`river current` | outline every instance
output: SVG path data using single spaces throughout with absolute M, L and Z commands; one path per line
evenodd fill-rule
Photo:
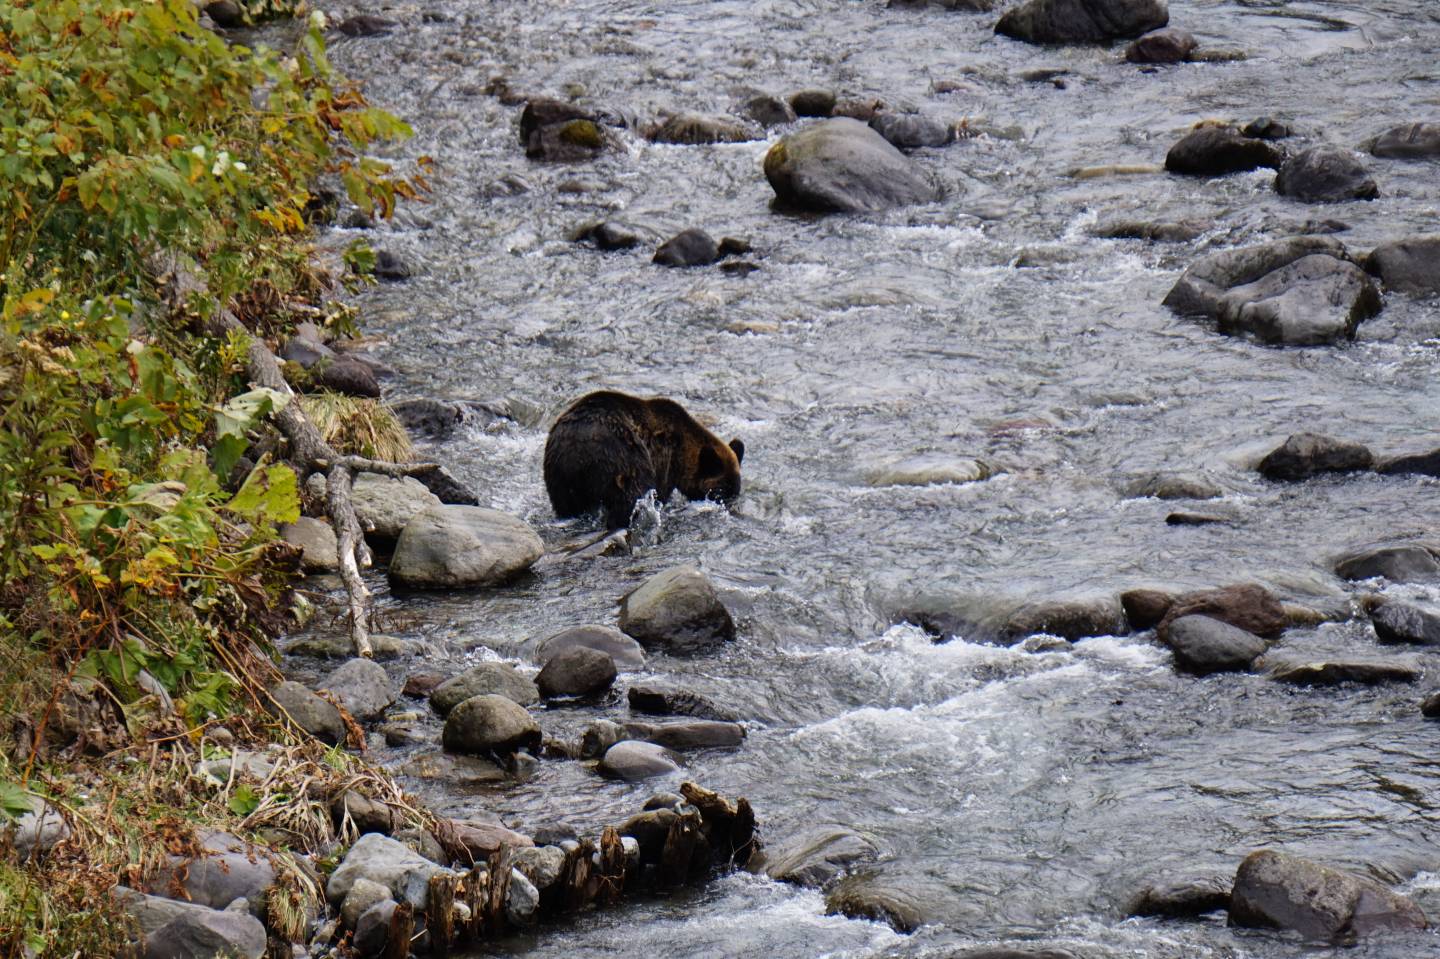
M 732 506 L 672 505 L 629 554 L 553 566 L 508 589 L 467 593 L 390 596 L 379 577 L 381 623 L 436 650 L 425 666 L 458 672 L 469 658 L 519 659 L 525 642 L 586 622 L 614 623 L 616 599 L 654 571 L 693 562 L 713 578 L 740 625 L 737 641 L 688 659 L 652 654 L 635 680 L 672 681 L 733 707 L 750 725 L 742 749 L 689 754 L 687 777 L 753 803 L 771 845 L 816 823 L 840 822 L 874 837 L 884 853 L 877 872 L 923 899 L 934 921 L 907 938 L 880 924 L 826 916 L 821 893 L 738 873 L 676 898 L 645 900 L 544 928 L 489 950 L 538 957 L 950 956 L 970 946 L 1003 943 L 1065 948 L 1079 958 L 1276 959 L 1331 951 L 1223 924 L 1124 919 L 1124 904 L 1146 882 L 1198 866 L 1230 871 L 1247 852 L 1269 845 L 1392 881 L 1440 919 L 1440 773 L 1435 730 L 1417 711 L 1437 672 L 1412 685 L 1307 690 L 1249 674 L 1185 677 L 1150 634 L 1007 649 L 961 638 L 942 644 L 894 618 L 896 598 L 931 591 L 1031 600 L 1155 584 L 1176 589 L 1259 581 L 1288 599 L 1334 608 L 1357 593 L 1329 571 L 1347 546 L 1435 530 L 1436 480 L 1358 475 L 1272 485 L 1252 472 L 1257 455 L 1304 428 L 1362 440 L 1383 453 L 1433 448 L 1440 409 L 1440 306 L 1392 294 L 1352 345 L 1284 350 L 1226 337 L 1159 304 L 1183 268 L 1203 253 L 1290 234 L 1308 221 L 1343 220 L 1352 249 L 1435 229 L 1440 182 L 1434 163 L 1368 159 L 1381 199 L 1311 207 L 1275 195 L 1271 170 L 1207 180 L 1150 172 L 1074 178 L 1072 170 L 1109 164 L 1155 164 L 1197 120 L 1282 116 L 1308 136 L 1354 147 L 1392 125 L 1440 116 L 1440 6 L 1428 0 L 1171 0 L 1171 23 L 1246 59 L 1140 70 L 1115 47 L 1036 47 L 994 36 L 995 14 L 888 8 L 881 0 L 450 1 L 365 6 L 401 24 L 389 37 L 338 40 L 334 61 L 416 129 L 394 158 L 434 157 L 433 193 L 375 231 L 333 231 L 331 243 L 362 236 L 415 266 L 413 279 L 370 289 L 358 301 L 377 356 L 398 370 L 388 395 L 504 402 L 514 419 L 475 418 L 457 436 L 424 448 L 477 490 L 484 504 L 525 517 L 554 546 L 591 529 L 553 518 L 540 475 L 547 424 L 570 399 L 597 388 L 670 396 L 746 447 L 743 496 Z M 915 156 L 949 186 L 943 202 L 875 215 L 802 217 L 774 213 L 760 161 L 785 127 L 756 142 L 707 146 L 658 145 L 620 130 L 622 148 L 584 165 L 527 162 L 516 132 L 519 109 L 486 93 L 497 76 L 515 90 L 575 98 L 645 124 L 665 111 L 735 113 L 751 95 L 821 87 L 966 124 L 974 136 Z M 664 783 L 610 783 L 579 762 L 543 760 L 528 782 L 493 790 L 409 783 L 444 812 L 497 814 L 521 830 L 560 818 L 589 829 L 627 816 Z M 757 272 L 653 267 L 650 245 L 610 254 L 569 241 L 578 224 L 617 218 L 663 238 L 690 226 L 750 241 Z M 1178 504 L 1123 497 L 1128 478 L 1154 470 L 1208 470 L 1222 486 L 1231 524 L 1172 528 L 1163 519 Z M 875 465 L 920 452 L 981 459 L 996 475 L 964 486 L 871 487 Z M 1205 234 L 1182 244 L 1091 238 L 1091 228 L 1111 219 L 1202 220 Z M 1285 634 L 1282 649 L 1381 652 L 1364 617 Z M 1440 954 L 1440 934 L 1367 941 L 1343 955 L 1392 959 Z M 547 734 L 573 738 L 588 720 L 625 715 L 622 701 L 540 713 Z M 1435 598 L 1425 587 L 1390 587 L 1398 595 Z M 379 753 L 398 766 L 410 749 Z

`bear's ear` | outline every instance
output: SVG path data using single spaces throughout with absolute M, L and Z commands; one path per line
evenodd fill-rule
M 745 450 L 745 444 L 738 438 L 734 438 L 730 441 L 729 446 L 736 456 L 737 463 L 742 463 Z

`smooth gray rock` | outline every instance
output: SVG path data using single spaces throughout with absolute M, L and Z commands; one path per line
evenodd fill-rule
M 1371 547 L 1350 553 L 1336 562 L 1335 571 L 1339 577 L 1349 580 L 1360 580 L 1382 577 L 1395 583 L 1432 582 L 1440 578 L 1440 564 L 1433 549 L 1419 544 L 1397 544 Z
M 1217 498 L 1223 495 L 1221 487 L 1205 474 L 1193 472 L 1160 471 L 1135 477 L 1125 488 L 1124 495 L 1128 498 L 1154 498 L 1164 500 L 1187 499 L 1203 500 Z
M 1167 64 L 1187 61 L 1197 45 L 1195 37 L 1188 31 L 1174 27 L 1167 27 L 1147 33 L 1133 41 L 1126 49 L 1126 58 L 1128 62 L 1146 64 Z
M 505 905 L 507 918 L 512 925 L 523 926 L 532 924 L 537 917 L 540 901 L 538 889 L 522 871 L 512 867 Z
M 615 744 L 606 751 L 599 765 L 599 772 L 609 777 L 634 782 L 678 772 L 681 767 L 669 750 L 652 743 L 626 740 Z
M 1212 177 L 1264 168 L 1278 168 L 1284 161 L 1284 153 L 1265 140 L 1246 136 L 1231 126 L 1217 127 L 1211 126 L 1192 131 L 1175 144 L 1167 154 L 1165 165 L 1167 171 L 1175 174 Z
M 1266 642 L 1256 635 L 1203 615 L 1182 616 L 1171 622 L 1166 634 L 1166 641 L 1175 654 L 1177 665 L 1189 672 L 1204 675 L 1225 671 L 1238 671 L 1247 669 L 1266 649 Z
M 515 853 L 514 867 L 526 876 L 533 885 L 540 891 L 547 889 L 558 881 L 563 870 L 566 856 L 563 850 L 554 845 L 539 845 L 520 849 Z
M 1336 202 L 1357 199 L 1373 199 L 1379 196 L 1378 187 L 1364 166 L 1351 151 L 1331 146 L 1322 145 L 1309 148 L 1287 159 L 1280 167 L 1275 182 L 1275 190 L 1282 195 L 1310 203 Z
M 955 142 L 956 134 L 954 126 L 921 114 L 882 113 L 869 121 L 869 126 L 896 148 L 905 151 L 928 147 L 942 147 Z
M 446 750 L 463 754 L 508 753 L 523 749 L 535 750 L 541 745 L 542 733 L 535 720 L 525 708 L 500 695 L 481 695 L 465 699 L 449 713 L 443 729 L 442 740 Z
M 524 521 L 500 512 L 479 507 L 456 505 L 438 505 L 412 518 L 397 541 L 389 572 L 391 582 L 411 588 L 460 588 L 493 586 L 507 583 L 529 569 L 545 553 L 541 540 Z
M 386 886 L 360 876 L 353 882 L 340 907 L 340 914 L 345 928 L 355 930 L 362 915 L 374 906 L 391 898 L 391 890 Z
M 1385 289 L 1414 296 L 1426 296 L 1440 294 L 1440 233 L 1409 237 L 1377 246 L 1365 260 L 1366 271 L 1379 278 Z
M 560 652 L 548 661 L 537 676 L 536 684 L 544 698 L 594 695 L 609 689 L 613 684 L 617 675 L 616 665 L 609 655 L 601 651 L 585 647 L 575 647 Z
M 613 627 L 600 625 L 584 625 L 570 628 L 546 638 L 535 645 L 533 655 L 537 662 L 544 663 L 567 649 L 581 647 L 599 650 L 609 655 L 618 668 L 635 669 L 643 666 L 645 659 L 644 648 L 636 641 Z
M 357 657 L 349 660 L 334 670 L 316 688 L 333 693 L 342 706 L 358 720 L 364 722 L 376 718 L 397 699 L 397 694 L 383 667 L 369 659 Z
M 448 715 L 454 708 L 467 699 L 481 695 L 500 695 L 524 707 L 539 702 L 540 692 L 535 682 L 508 663 L 482 662 L 439 684 L 430 694 L 430 705 L 442 716 Z
M 307 733 L 331 745 L 342 743 L 347 739 L 348 731 L 337 707 L 298 682 L 285 681 L 270 689 L 270 695 L 278 706 Z
M 1258 472 L 1267 479 L 1281 481 L 1299 481 L 1324 473 L 1339 473 L 1371 470 L 1376 460 L 1369 448 L 1358 442 L 1339 439 L 1318 433 L 1303 432 L 1289 436 L 1283 444 L 1265 456 L 1258 465 Z
M 145 937 L 144 959 L 262 959 L 266 949 L 265 927 L 259 920 L 247 913 L 209 909 L 202 912 L 185 912 Z
M 266 849 L 214 829 L 202 829 L 196 834 L 201 853 L 194 857 L 171 856 L 150 878 L 151 887 L 167 891 L 177 890 L 186 901 L 216 909 L 230 907 L 238 901 L 244 902 L 252 913 L 263 917 L 268 890 L 276 883 L 276 870 Z
M 1425 929 L 1428 922 L 1416 903 L 1370 880 L 1274 850 L 1262 850 L 1248 855 L 1237 870 L 1230 907 L 1231 925 L 1293 930 L 1307 939 L 1333 941 L 1391 931 Z
M 41 858 L 58 843 L 70 837 L 73 832 L 59 809 L 40 799 L 30 797 L 31 809 L 18 817 L 13 824 L 13 842 L 14 848 L 22 862 L 34 857 Z M 0 840 L 7 830 L 0 825 Z
M 1440 123 L 1416 122 L 1395 127 L 1378 136 L 1369 147 L 1371 154 L 1384 158 L 1417 159 L 1440 157 Z
M 326 520 L 303 516 L 281 528 L 281 536 L 285 542 L 302 550 L 301 569 L 305 572 L 332 572 L 339 569 L 337 539 L 333 528 Z
M 1381 303 L 1378 289 L 1352 261 L 1342 245 L 1329 236 L 1303 236 L 1212 254 L 1189 266 L 1166 297 L 1163 304 L 1182 315 L 1204 315 L 1216 320 L 1222 333 L 1250 333 L 1265 342 L 1286 345 L 1318 345 L 1353 336 L 1358 323 L 1380 311 Z
M 1115 39 L 1132 39 L 1168 25 L 1168 6 L 1165 0 L 1027 0 L 1004 14 L 995 27 L 996 33 L 1027 42 L 1049 44 L 1102 42 Z
M 1381 643 L 1440 646 L 1440 612 L 1417 605 L 1390 600 L 1383 603 L 1371 611 L 1371 623 Z
M 649 649 L 660 649 L 671 653 L 686 652 L 734 639 L 735 631 L 734 623 L 708 578 L 693 566 L 682 566 L 666 570 L 653 576 L 622 598 L 620 605 L 619 628 Z
M 432 507 L 441 505 L 439 499 L 418 480 L 410 477 L 395 478 L 371 473 L 360 473 L 355 478 L 352 489 L 352 502 L 363 529 L 382 542 L 393 543 L 413 517 Z
M 771 879 L 806 886 L 823 886 L 857 863 L 878 859 L 881 851 L 872 840 L 847 827 L 839 825 L 823 825 L 780 843 L 767 853 L 764 871 Z
M 341 863 L 331 875 L 325 889 L 327 899 L 332 906 L 340 907 L 358 879 L 364 878 L 387 888 L 397 901 L 408 901 L 418 909 L 423 909 L 427 900 L 427 886 L 431 877 L 451 872 L 427 859 L 398 840 L 376 833 L 362 835 L 349 850 Z
M 816 212 L 868 212 L 938 200 L 942 193 L 928 173 L 865 124 L 849 118 L 839 117 L 820 121 L 782 139 L 769 150 L 764 161 L 765 175 L 781 204 Z
M 1320 686 L 1332 686 L 1350 682 L 1367 685 L 1395 682 L 1407 683 L 1418 681 L 1422 672 L 1414 660 L 1395 658 L 1390 659 L 1368 658 L 1325 659 L 1305 660 L 1277 657 L 1274 661 L 1265 663 L 1271 679 L 1295 685 Z

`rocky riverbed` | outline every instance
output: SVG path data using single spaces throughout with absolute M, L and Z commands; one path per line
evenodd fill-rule
M 1399 959 L 1435 950 L 1422 916 L 1440 910 L 1432 723 L 1440 541 L 1434 524 L 1440 324 L 1435 233 L 1440 23 L 1424 1 L 1251 3 L 1223 0 L 1016 4 L 837 2 L 504 5 L 458 0 L 327 9 L 388 21 L 339 40 L 333 56 L 417 129 L 404 155 L 435 158 L 434 194 L 375 229 L 343 211 L 327 243 L 363 238 L 386 253 L 386 281 L 360 300 L 376 382 L 457 487 L 434 490 L 392 480 L 357 493 L 380 556 L 376 670 L 331 660 L 337 630 L 324 614 L 289 650 L 291 679 L 347 701 L 377 756 L 444 816 L 501 823 L 540 843 L 621 823 L 686 777 L 754 804 L 766 857 L 692 895 L 645 897 L 501 945 L 532 955 L 958 955 L 1005 946 L 1031 956 L 1295 956 L 1311 941 L 1360 940 L 1355 954 Z M 746 451 L 740 500 L 642 508 L 625 543 L 552 515 L 539 474 L 547 424 L 574 397 L 596 388 L 671 396 Z

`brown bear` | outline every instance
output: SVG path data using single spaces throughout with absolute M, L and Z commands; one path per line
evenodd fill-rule
M 547 491 L 556 515 L 568 519 L 601 508 L 607 529 L 628 528 L 635 503 L 653 488 L 662 503 L 677 489 L 690 499 L 731 500 L 741 492 L 740 466 L 745 446 L 737 438 L 727 445 L 694 420 L 677 402 L 661 397 L 646 399 L 611 391 L 595 391 L 573 402 L 554 422 L 546 443 L 543 470 Z

